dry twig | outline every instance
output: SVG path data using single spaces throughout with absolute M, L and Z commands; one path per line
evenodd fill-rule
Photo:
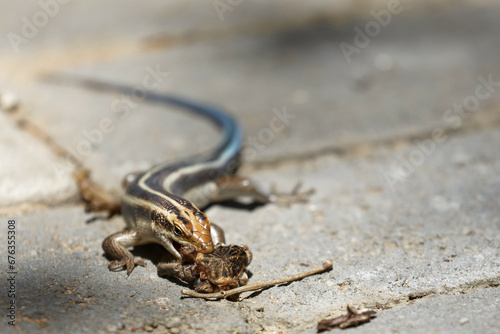
M 334 318 L 321 320 L 318 324 L 317 327 L 318 332 L 330 330 L 336 327 L 343 329 L 356 326 L 368 322 L 375 317 L 375 311 L 369 310 L 357 311 L 352 308 L 348 304 L 347 309 L 347 314 L 339 316 Z
M 197 298 L 210 299 L 224 299 L 229 297 L 233 295 L 239 294 L 245 292 L 254 291 L 258 291 L 280 284 L 288 283 L 305 278 L 305 277 L 329 271 L 332 269 L 333 265 L 332 261 L 328 261 L 322 265 L 324 266 L 318 268 L 289 277 L 280 279 L 273 280 L 266 282 L 255 283 L 239 287 L 234 289 L 212 293 L 199 293 L 189 290 L 183 290 L 180 292 L 184 295 Z

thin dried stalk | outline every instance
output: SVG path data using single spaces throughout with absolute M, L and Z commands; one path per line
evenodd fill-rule
M 332 270 L 333 265 L 332 261 L 328 261 L 322 265 L 324 266 L 315 269 L 292 276 L 280 279 L 273 280 L 266 282 L 259 282 L 228 290 L 214 293 L 199 293 L 189 290 L 182 290 L 181 293 L 188 296 L 197 298 L 210 299 L 222 299 L 245 292 L 253 291 L 257 291 L 277 285 L 291 282 L 302 279 L 309 276 Z
M 368 322 L 375 317 L 376 312 L 372 310 L 364 310 L 358 311 L 347 305 L 347 314 L 342 315 L 334 318 L 328 319 L 324 319 L 319 322 L 317 326 L 317 331 L 320 332 L 327 331 L 337 327 L 344 329 L 350 327 L 354 327 Z

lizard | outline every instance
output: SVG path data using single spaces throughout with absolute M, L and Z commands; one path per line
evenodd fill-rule
M 218 227 L 210 222 L 206 214 L 199 209 L 204 207 L 210 203 L 233 199 L 243 196 L 251 198 L 254 202 L 263 204 L 274 202 L 289 204 L 293 202 L 306 200 L 313 190 L 298 193 L 298 186 L 289 194 L 265 193 L 260 190 L 247 178 L 237 174 L 240 161 L 243 137 L 241 128 L 234 118 L 219 108 L 175 96 L 148 91 L 144 101 L 153 104 L 169 105 L 182 108 L 208 120 L 220 128 L 221 138 L 218 144 L 207 153 L 174 162 L 169 161 L 158 164 L 146 171 L 131 173 L 126 176 L 123 183 L 125 190 L 121 200 L 116 200 L 101 190 L 97 184 L 93 183 L 87 171 L 82 169 L 75 173 L 83 200 L 87 203 L 87 211 L 107 211 L 112 215 L 120 212 L 127 225 L 127 229 L 111 234 L 101 243 L 105 254 L 111 261 L 108 266 L 109 271 L 117 271 L 125 269 L 128 278 L 136 266 L 145 264 L 142 259 L 134 257 L 128 249 L 135 246 L 151 243 L 159 243 L 182 263 L 182 256 L 179 250 L 184 246 L 193 247 L 196 252 L 202 254 L 211 254 L 214 250 L 212 236 Z M 70 83 L 85 87 L 95 91 L 128 94 L 132 90 L 128 86 L 108 83 L 92 79 L 53 75 L 45 78 L 51 81 L 58 81 L 62 78 L 70 79 Z

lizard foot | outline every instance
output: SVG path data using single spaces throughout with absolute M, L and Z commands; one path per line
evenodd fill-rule
M 123 269 L 126 268 L 127 272 L 127 278 L 129 277 L 134 268 L 138 265 L 142 266 L 146 266 L 146 264 L 143 259 L 131 258 L 127 258 L 129 259 L 111 261 L 108 266 L 109 271 L 118 271 Z

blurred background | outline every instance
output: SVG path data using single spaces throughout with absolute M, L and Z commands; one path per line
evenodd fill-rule
M 500 51 L 498 16 L 500 9 L 495 1 L 283 1 L 135 1 L 66 1 L 48 0 L 37 2 L 3 2 L 0 28 L 3 33 L 0 60 L 0 89 L 18 95 L 25 116 L 79 157 L 107 187 L 117 189 L 120 177 L 127 171 L 143 169 L 168 157 L 175 158 L 207 149 L 217 140 L 217 132 L 203 122 L 180 113 L 170 113 L 137 101 L 128 104 L 132 112 L 125 115 L 117 110 L 122 103 L 118 94 L 100 94 L 69 86 L 65 81 L 56 86 L 41 82 L 40 77 L 49 73 L 64 73 L 139 87 L 152 70 L 162 75 L 155 89 L 223 107 L 239 119 L 247 135 L 247 163 L 261 164 L 329 152 L 344 152 L 365 144 L 428 137 L 436 127 L 460 132 L 473 127 L 498 123 L 498 94 L 485 98 L 474 111 L 455 119 L 457 110 L 445 115 L 448 109 L 474 92 L 480 76 L 500 80 L 498 55 Z M 283 131 L 265 131 L 278 110 L 293 115 Z M 93 142 L 84 134 L 99 128 L 102 119 L 111 121 L 110 131 Z

